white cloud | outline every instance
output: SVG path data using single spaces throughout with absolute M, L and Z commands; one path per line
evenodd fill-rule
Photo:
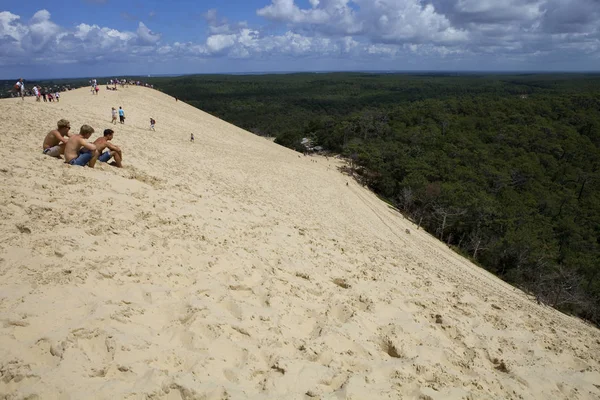
M 272 4 L 258 10 L 257 14 L 271 20 L 286 23 L 292 26 L 311 25 L 315 32 L 327 35 L 359 35 L 368 38 L 373 42 L 394 43 L 400 44 L 409 41 L 428 41 L 444 43 L 465 41 L 468 37 L 467 33 L 452 26 L 449 20 L 443 15 L 439 14 L 431 4 L 424 4 L 419 0 L 331 0 L 315 1 L 311 3 L 312 9 L 301 9 L 296 5 L 294 0 L 272 0 Z
M 151 45 L 157 43 L 160 39 L 161 35 L 153 32 L 142 22 L 139 22 L 138 28 L 136 32 L 139 43 L 143 45 Z
M 20 17 L 7 11 L 0 12 L 0 55 L 9 58 L 14 57 L 23 52 L 22 50 L 21 43 L 22 38 L 27 34 L 27 31 L 19 22 Z
M 235 44 L 237 39 L 236 35 L 224 35 L 221 34 L 209 36 L 206 42 L 207 48 L 210 52 L 215 53 L 219 53 L 226 49 L 231 47 Z
M 144 54 L 148 52 L 141 47 L 156 46 L 160 39 L 160 35 L 151 31 L 144 23 L 140 22 L 136 32 L 121 31 L 107 27 L 82 23 L 71 29 L 67 29 L 59 26 L 51 20 L 51 14 L 46 10 L 38 10 L 28 22 L 24 22 L 20 17 L 9 12 L 0 12 L 0 65 L 21 64 L 34 62 L 43 63 L 50 61 L 58 63 L 74 63 L 80 61 L 88 63 L 93 59 L 103 60 L 128 58 L 130 54 Z
M 0 65 L 14 65 L 32 63 L 46 63 L 50 60 L 63 63 L 90 63 L 94 60 L 121 62 L 148 60 L 164 61 L 185 59 L 198 60 L 213 58 L 249 59 L 261 61 L 317 57 L 350 60 L 375 66 L 377 60 L 399 60 L 398 65 L 416 60 L 446 62 L 454 60 L 519 60 L 524 63 L 533 60 L 557 60 L 564 55 L 574 59 L 597 60 L 600 52 L 600 8 L 598 0 L 400 0 L 310 0 L 301 2 L 292 0 L 263 0 L 267 4 L 255 12 L 268 24 L 249 27 L 246 21 L 231 21 L 220 16 L 216 9 L 209 10 L 203 15 L 207 22 L 206 38 L 197 42 L 171 42 L 140 21 L 135 31 L 122 31 L 110 27 L 83 23 L 71 27 L 57 26 L 47 10 L 39 10 L 29 19 L 5 11 L 0 13 Z

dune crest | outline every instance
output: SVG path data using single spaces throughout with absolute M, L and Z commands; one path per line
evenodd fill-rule
M 33 98 L 0 100 L 3 127 L 0 137 L 0 398 L 84 399 L 600 399 L 600 331 L 578 320 L 537 304 L 531 298 L 460 257 L 338 171 L 338 160 L 303 156 L 240 129 L 155 90 L 131 87 L 93 96 L 84 88 L 62 94 L 60 103 L 35 103 Z M 73 132 L 86 122 L 96 129 L 92 141 L 106 128 L 115 128 L 114 142 L 123 149 L 125 169 L 98 163 L 94 169 L 69 166 L 41 153 L 42 138 L 62 118 L 70 119 Z M 126 124 L 110 125 L 112 106 L 126 110 Z M 156 132 L 150 131 L 150 116 L 156 120 Z

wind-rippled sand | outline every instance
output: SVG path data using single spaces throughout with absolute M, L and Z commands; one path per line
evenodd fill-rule
M 237 128 L 155 90 L 131 87 L 93 97 L 86 88 L 63 93 L 60 103 L 35 103 L 33 99 L 0 99 L 0 399 L 600 399 L 600 331 L 542 305 L 452 252 L 339 171 L 340 160 L 305 157 Z M 73 167 L 41 154 L 42 137 L 62 118 L 70 119 L 74 133 L 85 122 L 97 129 L 91 140 L 111 125 L 110 106 L 125 108 L 126 125 L 116 125 L 114 143 L 123 148 L 125 169 L 120 170 L 99 162 L 96 169 Z M 148 130 L 150 116 L 157 120 L 156 133 Z

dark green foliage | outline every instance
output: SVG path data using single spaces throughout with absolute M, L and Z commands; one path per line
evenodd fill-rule
M 465 75 L 449 76 L 339 73 L 256 76 L 201 76 L 149 80 L 166 92 L 250 131 L 277 137 L 277 143 L 302 151 L 300 140 L 306 136 L 325 149 L 347 155 L 361 180 L 434 235 L 504 279 L 534 293 L 540 301 L 600 324 L 600 75 Z

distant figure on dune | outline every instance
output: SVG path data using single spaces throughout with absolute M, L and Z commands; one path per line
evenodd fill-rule
M 33 92 L 36 98 L 36 102 L 40 102 L 40 92 L 38 87 L 34 85 L 33 88 Z
M 123 124 L 124 124 L 125 120 L 125 116 L 124 111 L 120 105 L 118 112 L 119 113 L 120 123 Z
M 194 142 L 194 135 L 192 132 L 190 139 L 191 142 Z
M 95 145 L 86 141 L 91 137 L 94 130 L 90 125 L 82 125 L 80 129 L 80 133 L 75 135 L 71 136 L 65 146 L 64 154 L 65 156 L 65 162 L 71 165 L 83 166 L 87 165 L 91 168 L 93 168 L 96 162 L 98 156 L 98 152 Z
M 55 99 L 58 103 L 59 101 L 60 96 L 59 92 L 55 92 Z
M 23 80 L 23 78 L 20 78 L 19 81 L 17 81 L 15 85 L 15 89 L 22 99 L 24 101 L 25 88 Z
M 115 108 L 113 106 L 111 109 L 112 119 L 111 123 L 116 124 L 117 122 L 117 112 Z
M 68 141 L 68 133 L 70 129 L 70 123 L 67 119 L 62 119 L 57 122 L 57 129 L 48 132 L 43 142 L 43 153 L 47 155 L 52 157 L 61 158 L 60 155 L 64 153 L 65 146 Z
M 114 157 L 114 163 L 110 163 L 117 167 L 122 168 L 122 152 L 120 148 L 114 144 L 110 143 L 114 136 L 114 131 L 111 129 L 105 129 L 102 137 L 98 138 L 94 142 L 96 149 L 100 155 L 98 157 L 98 161 L 106 163 L 112 158 Z M 107 152 L 103 150 L 108 149 Z
M 152 118 L 150 118 L 150 129 L 153 131 L 155 131 L 155 123 L 156 121 Z
M 177 99 L 179 98 L 175 97 L 176 102 L 179 100 Z

